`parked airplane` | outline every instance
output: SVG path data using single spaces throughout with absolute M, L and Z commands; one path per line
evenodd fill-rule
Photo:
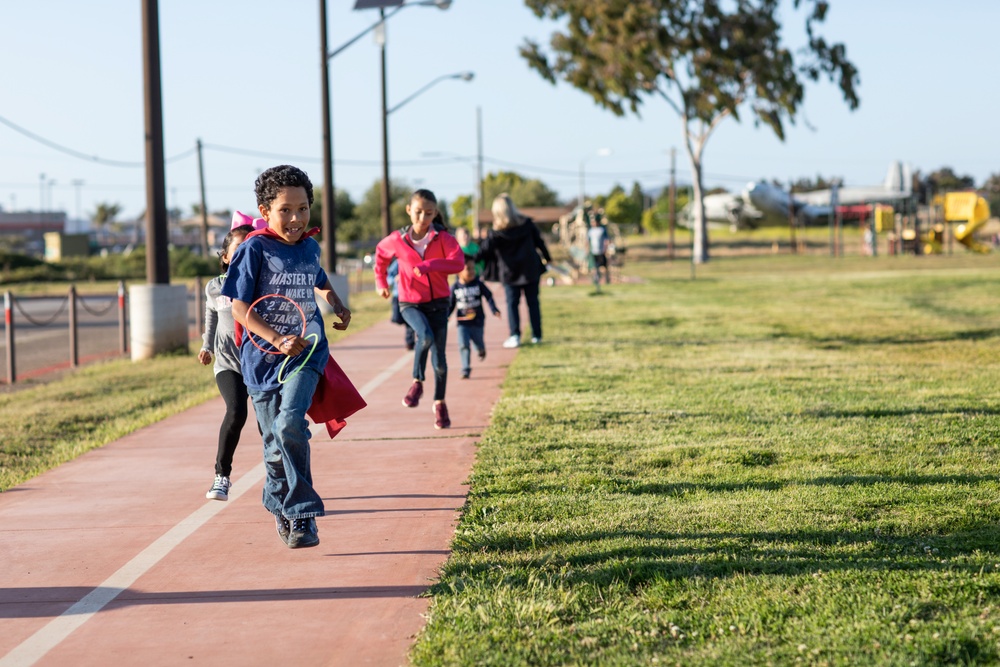
M 835 207 L 844 207 L 880 203 L 896 203 L 912 198 L 912 178 L 909 166 L 896 161 L 890 165 L 885 181 L 879 186 L 844 187 L 791 194 L 776 186 L 764 182 L 750 183 L 741 195 L 768 215 L 780 219 L 782 224 L 787 224 L 790 208 L 801 222 L 826 222 Z
M 705 214 L 709 227 L 727 227 L 733 230 L 759 227 L 766 215 L 757 208 L 743 196 L 729 193 L 717 193 L 704 196 Z M 689 202 L 680 212 L 679 224 L 685 227 L 691 228 L 694 214 L 693 204 Z
M 865 187 L 845 187 L 794 194 L 790 197 L 788 192 L 781 188 L 763 181 L 751 183 L 739 194 L 721 193 L 705 196 L 705 213 L 709 225 L 715 227 L 726 226 L 732 229 L 751 229 L 767 226 L 788 226 L 789 210 L 804 224 L 813 223 L 826 224 L 834 206 L 843 207 L 879 203 L 894 203 L 909 199 L 912 195 L 912 179 L 909 166 L 894 160 L 890 165 L 885 181 L 880 185 Z M 693 205 L 689 202 L 680 213 L 681 224 L 689 228 L 693 217 Z

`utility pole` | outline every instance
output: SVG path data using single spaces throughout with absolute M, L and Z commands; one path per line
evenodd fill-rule
M 160 53 L 157 0 L 142 0 L 144 89 L 145 109 L 146 183 L 147 264 L 147 283 L 169 285 L 169 260 L 168 255 L 162 110 Z
M 669 229 L 668 252 L 668 259 L 673 260 L 675 256 L 676 201 L 676 180 L 675 182 L 676 170 L 675 162 L 676 158 L 676 148 L 672 147 L 670 150 L 671 161 L 670 172 L 669 197 Z
M 201 225 L 200 234 L 201 254 L 203 258 L 207 258 L 209 253 L 208 236 L 208 228 L 207 207 L 202 154 L 202 143 L 199 137 L 196 141 L 200 190 Z
M 794 200 L 793 196 L 794 190 L 794 183 L 790 178 L 788 193 L 789 191 L 788 204 L 788 218 L 790 234 L 790 245 L 792 254 L 797 254 L 797 246 L 795 228 Z
M 477 130 L 477 164 L 476 168 L 477 182 L 476 198 L 478 201 L 475 213 L 475 239 L 476 243 L 480 242 L 482 225 L 480 215 L 480 211 L 485 205 L 484 199 L 483 174 L 482 122 L 481 107 L 477 106 L 476 114 Z
M 332 128 L 329 86 L 329 58 L 327 40 L 326 0 L 320 0 L 321 93 L 322 111 L 323 184 L 321 191 L 322 214 L 321 225 L 322 238 L 321 247 L 321 264 L 330 273 L 336 273 L 337 265 L 336 242 L 336 209 L 332 144 Z

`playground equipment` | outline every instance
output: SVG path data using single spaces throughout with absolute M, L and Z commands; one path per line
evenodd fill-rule
M 973 192 L 951 192 L 944 195 L 943 202 L 945 222 L 961 222 L 954 230 L 954 239 L 975 252 L 986 253 L 990 252 L 990 247 L 974 238 L 975 232 L 983 226 L 990 219 L 990 211 L 988 202 L 982 197 Z
M 557 231 L 560 244 L 567 250 L 569 258 L 568 266 L 552 267 L 569 283 L 583 276 L 588 275 L 592 269 L 587 231 L 589 227 L 589 221 L 585 213 L 591 213 L 590 208 L 585 211 L 577 207 L 560 218 Z M 604 222 L 610 242 L 607 254 L 608 265 L 613 277 L 619 273 L 624 262 L 625 244 L 619 226 L 605 218 Z
M 991 251 L 990 246 L 977 240 L 974 235 L 983 228 L 990 219 L 989 203 L 975 192 L 951 192 L 941 195 L 935 195 L 932 205 L 943 212 L 943 221 L 933 225 L 921 237 L 923 254 L 939 254 L 945 251 L 946 237 L 946 225 L 957 223 L 952 232 L 952 238 L 974 252 L 987 253 Z

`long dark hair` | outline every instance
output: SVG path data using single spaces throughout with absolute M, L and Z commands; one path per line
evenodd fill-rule
M 250 233 L 255 230 L 252 225 L 240 225 L 230 230 L 225 237 L 221 248 L 218 253 L 220 261 L 220 265 L 223 272 L 227 270 L 229 264 L 225 259 L 225 255 L 232 242 L 236 237 L 241 235 L 245 238 Z

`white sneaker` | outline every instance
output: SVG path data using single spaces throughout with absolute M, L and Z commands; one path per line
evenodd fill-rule
M 231 482 L 227 476 L 220 475 L 216 475 L 214 481 L 212 488 L 206 493 L 206 498 L 223 501 L 228 501 L 228 492 L 231 486 Z
M 537 344 L 541 342 L 541 338 L 537 337 L 532 337 L 531 339 L 531 343 L 533 344 Z
M 503 342 L 502 346 L 507 349 L 518 348 L 520 344 L 520 339 L 518 335 L 513 335 Z

